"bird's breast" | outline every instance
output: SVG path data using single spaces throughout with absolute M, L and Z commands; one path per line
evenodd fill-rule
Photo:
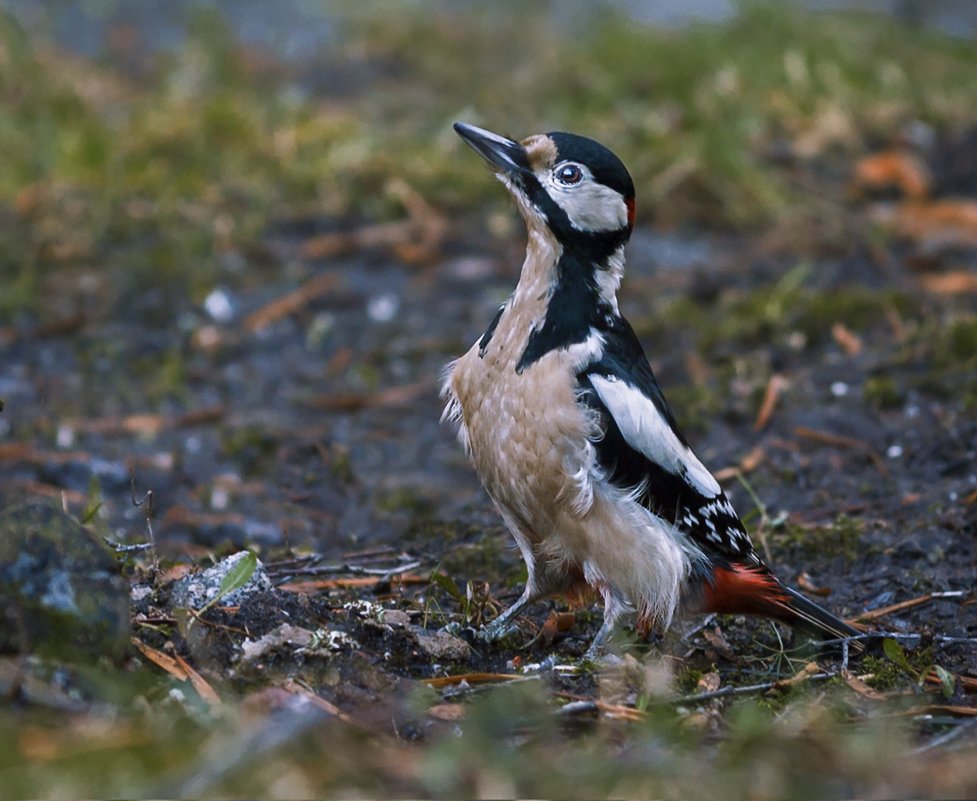
M 570 348 L 551 351 L 520 373 L 515 370 L 535 321 L 531 315 L 503 314 L 492 337 L 480 356 L 478 344 L 456 362 L 449 378 L 451 391 L 457 401 L 475 465 L 486 488 L 495 501 L 533 529 L 556 516 L 557 507 L 566 504 L 568 493 L 594 460 L 588 438 L 593 424 L 583 406 L 577 402 L 576 362 L 581 356 Z

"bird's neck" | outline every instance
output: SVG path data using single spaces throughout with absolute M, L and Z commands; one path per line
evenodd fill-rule
M 516 369 L 521 372 L 551 351 L 568 349 L 573 346 L 600 340 L 604 332 L 618 315 L 617 292 L 623 272 L 623 243 L 599 262 L 589 253 L 562 244 L 547 232 L 535 232 L 530 228 L 529 244 L 519 283 L 508 307 L 514 313 L 509 319 L 528 321 L 528 339 Z
M 624 242 L 605 253 L 562 243 L 545 227 L 530 226 L 526 255 L 512 303 L 523 307 L 538 306 L 545 312 L 554 301 L 563 305 L 572 300 L 570 307 L 589 318 L 594 315 L 618 314 L 617 294 L 624 272 Z

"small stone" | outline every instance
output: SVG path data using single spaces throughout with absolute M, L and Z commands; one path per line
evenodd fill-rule
M 198 610 L 205 606 L 218 595 L 223 581 L 228 574 L 240 561 L 248 556 L 249 551 L 241 551 L 226 558 L 214 566 L 201 572 L 188 575 L 175 582 L 170 592 L 170 606 L 174 608 L 194 609 Z M 244 585 L 226 595 L 216 603 L 220 606 L 237 606 L 253 595 L 272 590 L 273 585 L 262 562 L 258 559 L 255 570 Z
M 468 659 L 471 653 L 469 645 L 463 640 L 443 631 L 429 631 L 417 626 L 411 626 L 411 631 L 415 636 L 419 649 L 432 659 L 451 661 L 463 661 Z
M 400 307 L 400 300 L 397 295 L 388 292 L 373 297 L 369 300 L 367 310 L 368 315 L 371 320 L 379 323 L 388 322 L 394 319 L 398 312 Z
M 204 302 L 204 306 L 207 312 L 215 322 L 222 323 L 227 323 L 234 317 L 234 305 L 228 292 L 222 288 L 216 288 L 209 293 Z
M 131 600 L 136 603 L 152 595 L 153 591 L 153 587 L 146 585 L 132 586 L 130 593 Z
M 283 624 L 256 640 L 246 639 L 242 644 L 243 658 L 247 661 L 255 661 L 274 649 L 284 646 L 288 647 L 292 650 L 308 646 L 315 638 L 315 633 L 307 629 L 289 624 Z
M 386 624 L 394 628 L 400 628 L 410 626 L 410 615 L 405 611 L 397 609 L 384 609 L 382 616 L 382 621 Z

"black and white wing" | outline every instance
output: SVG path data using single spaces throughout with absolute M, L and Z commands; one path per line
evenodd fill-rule
M 600 357 L 578 374 L 583 402 L 599 415 L 603 436 L 594 442 L 600 465 L 606 470 L 611 483 L 630 490 L 638 487 L 638 499 L 653 512 L 673 523 L 706 551 L 734 560 L 756 560 L 752 544 L 738 516 L 715 478 L 690 449 L 660 388 L 636 335 L 625 319 L 616 317 L 612 326 L 604 330 L 605 346 Z

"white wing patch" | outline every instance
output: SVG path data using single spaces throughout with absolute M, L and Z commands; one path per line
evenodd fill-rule
M 680 441 L 652 401 L 638 390 L 617 378 L 592 374 L 588 377 L 594 389 L 614 419 L 626 441 L 645 456 L 673 474 L 681 476 L 704 497 L 715 497 L 721 495 L 721 489 L 717 481 L 691 450 Z

